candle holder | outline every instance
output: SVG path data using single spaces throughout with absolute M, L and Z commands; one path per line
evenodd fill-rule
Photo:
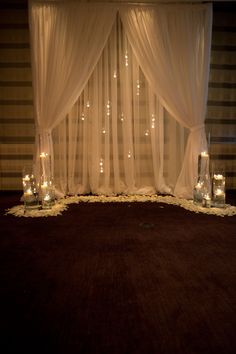
M 213 206 L 215 207 L 224 208 L 225 206 L 225 177 L 221 174 L 215 174 L 213 175 L 212 184 L 212 196 Z
M 208 177 L 209 173 L 209 154 L 205 151 L 203 151 L 198 157 L 198 176 L 200 180 L 204 179 L 207 174 Z
M 44 181 L 48 181 L 49 177 L 52 176 L 52 170 L 51 157 L 48 153 L 44 152 L 41 152 L 40 155 L 40 174 L 42 178 Z
M 202 204 L 203 195 L 204 189 L 204 185 L 203 181 L 200 181 L 200 180 L 195 184 L 193 192 L 193 200 L 194 204 L 200 205 L 201 204 Z
M 207 193 L 203 195 L 202 204 L 202 206 L 206 208 L 210 208 L 211 206 L 211 198 L 209 193 Z
M 50 178 L 47 182 L 44 178 L 41 184 L 41 199 L 42 209 L 51 209 L 54 204 L 55 206 L 55 190 L 53 182 Z
M 209 204 L 208 200 L 208 197 L 210 193 L 210 189 L 209 168 L 209 154 L 205 151 L 203 151 L 198 157 L 198 175 L 197 182 L 194 187 L 193 194 L 193 200 L 194 204 L 207 206 L 207 208 Z M 205 195 L 207 198 L 204 199 Z
M 23 196 L 24 206 L 25 210 L 39 209 L 40 205 L 39 204 L 39 198 L 37 185 L 35 177 L 33 173 L 31 172 L 25 172 L 23 175 L 22 181 L 23 185 L 23 192 L 24 192 Z

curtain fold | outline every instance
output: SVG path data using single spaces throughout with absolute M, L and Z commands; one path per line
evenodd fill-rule
M 208 88 L 208 82 L 210 58 L 210 50 L 212 19 L 212 4 L 203 5 L 180 5 L 176 6 L 166 5 L 149 6 L 145 7 L 133 6 L 122 7 L 120 11 L 122 20 L 128 37 L 138 61 L 153 90 L 161 99 L 163 104 L 179 123 L 190 130 L 182 169 L 174 190 L 176 196 L 188 198 L 192 197 L 193 184 L 197 169 L 197 157 L 200 152 L 207 149 L 207 144 L 203 125 L 205 118 Z
M 36 159 L 42 151 L 51 155 L 53 160 L 52 140 L 51 131 L 68 113 L 82 91 L 98 60 L 105 45 L 115 18 L 117 10 L 115 7 L 108 4 L 88 4 L 72 2 L 45 2 L 29 1 L 29 18 L 31 38 L 32 70 L 33 82 L 35 115 L 37 134 L 40 137 L 36 139 L 37 145 Z

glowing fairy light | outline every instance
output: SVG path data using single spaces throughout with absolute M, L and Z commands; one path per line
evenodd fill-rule
M 123 122 L 124 120 L 124 113 L 121 113 L 120 117 L 120 121 Z
M 116 79 L 117 77 L 117 73 L 115 69 L 113 73 L 113 78 Z
M 23 179 L 23 182 L 29 182 L 30 181 L 30 177 L 29 174 L 26 174 Z
M 106 134 L 106 131 L 104 127 L 102 130 L 103 135 L 104 134 Z
M 87 101 L 86 106 L 88 108 L 90 108 L 90 103 L 91 102 Z
M 125 66 L 127 67 L 129 65 L 128 60 L 128 53 L 126 50 L 125 57 Z
M 136 95 L 138 95 L 139 97 L 140 91 L 140 82 L 141 81 L 137 80 L 136 88 L 137 90 L 136 91 Z
M 149 136 L 149 131 L 150 130 L 146 129 L 144 134 L 146 135 L 144 136 Z
M 155 123 L 156 119 L 154 114 L 152 114 L 151 124 L 151 128 L 154 129 L 155 127 Z
M 106 112 L 107 116 L 110 116 L 110 109 L 111 105 L 109 99 L 107 102 L 106 108 L 107 106 L 107 114 Z
M 85 120 L 85 116 L 83 112 L 81 115 L 81 120 L 84 121 Z
M 131 156 L 131 151 L 129 149 L 127 156 L 129 158 L 131 158 L 132 154 Z
M 104 173 L 104 166 L 103 168 L 104 163 L 102 158 L 100 158 L 99 167 L 100 165 L 100 173 Z
M 49 155 L 47 153 L 43 152 L 40 153 L 40 158 L 45 158 Z

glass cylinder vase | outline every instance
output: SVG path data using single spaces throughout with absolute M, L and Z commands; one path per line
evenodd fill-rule
M 218 207 L 222 208 L 225 207 L 225 176 L 222 174 L 214 174 L 212 180 L 212 202 L 214 207 Z
M 205 151 L 203 151 L 198 157 L 198 177 L 201 181 L 202 180 L 204 179 L 206 175 L 209 175 L 209 154 Z
M 23 182 L 23 196 L 24 206 L 26 210 L 39 209 L 40 205 L 39 204 L 39 199 L 38 188 L 35 177 L 32 171 L 33 170 L 26 169 L 28 170 L 25 169 L 23 173 L 22 184 Z
M 55 190 L 53 182 L 53 180 L 51 179 L 45 180 L 43 177 L 41 184 L 41 199 L 42 209 L 51 209 L 52 207 L 55 203 Z
M 203 181 L 199 180 L 197 180 L 199 181 L 195 184 L 193 192 L 193 200 L 194 204 L 200 205 L 201 203 L 202 205 L 202 201 L 204 189 L 204 185 Z

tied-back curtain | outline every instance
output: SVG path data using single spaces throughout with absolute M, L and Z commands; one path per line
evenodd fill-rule
M 82 91 L 96 64 L 104 47 L 110 32 L 117 10 L 108 4 L 86 4 L 74 2 L 66 2 L 61 1 L 57 2 L 37 1 L 33 0 L 29 2 L 29 17 L 31 37 L 32 69 L 34 97 L 34 102 L 36 126 L 37 130 L 36 135 L 36 142 L 37 146 L 36 159 L 37 160 L 41 151 L 45 152 L 51 155 L 53 162 L 53 154 L 51 136 L 52 129 L 57 126 L 70 110 L 76 100 Z
M 207 149 L 204 124 L 206 110 L 210 56 L 210 51 L 212 20 L 212 4 L 203 5 L 161 5 L 144 7 L 130 6 L 121 9 L 121 17 L 128 37 L 138 61 L 154 92 L 159 95 L 164 105 L 180 124 L 189 129 L 189 135 L 182 168 L 174 190 L 175 195 L 188 198 L 192 196 L 193 184 L 197 169 L 197 157 L 200 152 Z
M 121 41 L 113 36 L 108 45 L 110 49 L 117 46 L 122 50 L 113 57 L 105 53 L 100 64 L 98 62 L 105 47 L 117 14 L 117 7 L 113 4 L 82 3 L 74 1 L 30 1 L 30 22 L 35 114 L 39 149 L 49 153 L 53 157 L 53 147 L 58 146 L 57 156 L 61 163 L 59 169 L 61 188 L 65 193 L 84 193 L 88 191 L 110 194 L 111 179 L 115 185 L 114 192 L 148 191 L 137 172 L 148 175 L 147 186 L 158 191 L 168 191 L 164 177 L 165 169 L 165 142 L 163 138 L 167 131 L 181 131 L 180 136 L 185 136 L 184 127 L 189 130 L 187 146 L 182 141 L 180 150 L 185 152 L 184 160 L 178 164 L 178 180 L 172 179 L 172 190 L 175 195 L 183 197 L 191 197 L 194 178 L 197 171 L 197 157 L 202 150 L 207 148 L 204 125 L 207 95 L 212 14 L 211 4 L 199 5 L 174 5 L 120 6 L 118 10 L 123 24 L 126 39 Z M 183 128 L 166 129 L 165 108 Z M 142 87 L 142 74 L 144 78 L 146 109 L 140 115 L 140 108 L 144 106 L 140 97 L 134 93 Z M 119 77 L 112 76 L 120 82 L 114 90 L 109 71 L 116 67 Z M 77 145 L 70 144 L 66 142 L 70 136 L 65 131 L 70 133 Z M 61 131 L 52 142 L 52 129 Z M 124 176 L 125 187 L 117 176 L 117 171 Z M 83 184 L 75 183 L 75 176 L 82 176 Z M 142 150 L 142 143 L 147 137 L 151 139 L 149 143 L 145 140 L 145 154 Z M 168 136 L 169 145 L 178 139 Z M 77 156 L 82 155 L 82 164 L 77 164 Z M 76 126 L 79 119 L 86 124 Z M 131 50 L 135 54 L 130 62 Z M 93 146 L 93 150 L 89 149 L 88 143 Z M 85 135 L 80 135 L 81 129 Z M 167 151 L 174 151 L 173 147 Z

